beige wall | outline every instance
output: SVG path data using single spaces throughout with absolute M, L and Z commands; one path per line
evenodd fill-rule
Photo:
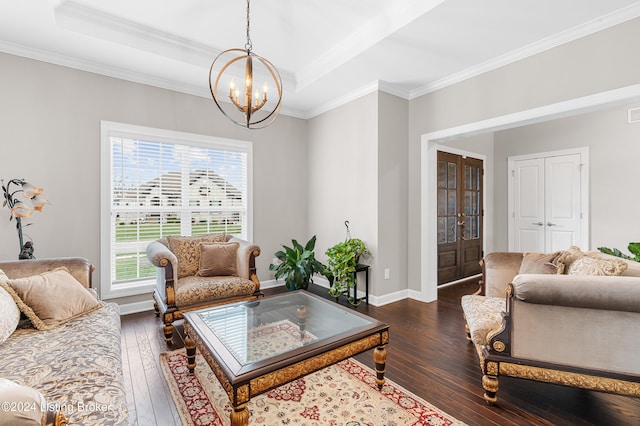
M 254 157 L 254 240 L 262 247 L 262 254 L 258 259 L 258 271 L 260 279 L 270 279 L 268 266 L 284 235 L 306 233 L 307 186 L 305 124 L 303 120 L 282 116 L 271 127 L 258 131 L 250 131 L 231 124 L 220 114 L 212 100 L 178 93 L 0 53 L 0 67 L 2 74 L 0 81 L 0 147 L 0 175 L 3 179 L 22 178 L 44 187 L 47 197 L 54 203 L 33 216 L 32 224 L 24 230 L 34 240 L 36 257 L 71 256 L 85 256 L 99 267 L 94 276 L 99 286 L 100 269 L 99 260 L 100 249 L 99 224 L 100 120 L 105 120 L 186 132 L 252 141 Z M 0 213 L 0 259 L 18 258 L 18 240 L 13 221 L 9 223 L 9 211 L 5 208 Z M 149 300 L 148 296 L 128 300 Z
M 307 132 L 308 142 L 308 225 L 307 237 L 317 234 L 316 257 L 324 263 L 326 259 L 325 253 L 326 249 L 345 239 L 345 231 L 344 221 L 349 219 L 351 236 L 362 239 L 373 254 L 369 262 L 378 258 L 378 225 L 377 196 L 378 171 L 376 166 L 378 161 L 378 145 L 377 112 L 378 94 L 374 93 L 361 98 L 309 120 Z
M 373 294 L 380 296 L 389 296 L 407 289 L 407 235 L 409 231 L 407 220 L 407 182 L 408 174 L 407 170 L 408 158 L 407 144 L 408 136 L 408 101 L 395 96 L 380 92 L 378 98 L 378 178 L 377 182 L 378 202 L 378 255 L 371 271 L 374 278 Z M 389 269 L 389 278 L 385 280 L 385 269 Z
M 412 100 L 409 105 L 409 181 L 408 185 L 409 203 L 408 209 L 409 229 L 419 230 L 421 225 L 421 200 L 420 196 L 421 170 L 420 158 L 421 135 L 428 133 L 542 106 L 640 83 L 640 57 L 631 53 L 628 47 L 630 40 L 640 39 L 640 19 L 635 19 L 462 82 Z M 420 232 L 410 232 L 408 236 L 408 284 L 410 289 L 420 290 L 422 258 Z

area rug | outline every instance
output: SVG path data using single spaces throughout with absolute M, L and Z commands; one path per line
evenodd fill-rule
M 460 425 L 464 424 L 396 384 L 387 379 L 380 392 L 375 383 L 375 371 L 352 358 L 311 374 L 251 399 L 248 406 L 250 413 L 249 425 L 298 425 L 303 426 L 338 425 L 353 426 L 376 425 Z M 189 374 L 187 367 L 187 357 L 184 349 L 160 354 L 161 366 L 181 418 L 184 425 L 230 425 L 231 406 L 227 395 L 202 356 L 197 352 L 195 374 Z

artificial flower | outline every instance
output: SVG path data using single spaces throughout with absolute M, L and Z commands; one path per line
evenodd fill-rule
M 23 193 L 25 197 L 30 199 L 37 196 L 41 195 L 44 191 L 43 188 L 39 187 L 35 187 L 35 186 L 25 181 L 23 181 L 22 186 Z
M 33 210 L 22 203 L 18 201 L 11 210 L 11 213 L 14 218 L 18 218 L 25 219 L 29 218 L 33 214 Z
M 33 205 L 33 208 L 37 211 L 41 211 L 45 204 L 50 204 L 52 203 L 48 200 L 40 196 L 35 196 L 30 200 Z

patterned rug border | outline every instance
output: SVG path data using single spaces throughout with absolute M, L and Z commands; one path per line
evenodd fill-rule
M 413 412 L 408 406 L 427 407 L 426 413 L 413 424 L 414 426 L 429 425 L 466 425 L 447 413 L 391 380 L 387 378 L 385 382 L 385 392 L 379 392 L 374 382 L 375 370 L 353 358 L 349 358 L 332 366 L 341 369 L 353 379 L 358 381 L 382 396 L 381 397 L 420 418 L 419 413 Z M 169 367 L 167 358 L 177 356 L 183 358 L 186 367 L 186 354 L 184 348 L 161 353 L 160 358 L 162 371 L 171 393 L 178 412 L 184 425 L 195 425 L 188 406 L 179 388 L 176 378 Z M 230 421 L 227 412 L 220 413 L 216 410 L 205 390 L 205 387 L 196 374 L 188 379 L 195 383 L 195 389 L 200 389 L 196 396 L 198 409 L 211 413 L 215 413 L 216 417 L 213 422 L 208 422 L 205 424 L 222 425 L 228 425 Z M 363 372 L 356 377 L 352 372 L 352 365 L 358 368 Z M 268 394 L 263 394 L 251 400 L 249 404 L 250 411 L 256 398 L 260 398 Z M 198 362 L 204 364 L 209 369 L 201 355 L 197 353 Z M 431 424 L 428 418 L 435 418 L 436 422 Z M 371 376 L 371 380 L 363 380 L 367 376 Z M 250 416 L 250 425 L 254 424 Z M 415 404 L 407 399 L 415 400 Z

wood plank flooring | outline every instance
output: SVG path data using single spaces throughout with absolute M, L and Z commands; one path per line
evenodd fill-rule
M 439 289 L 438 302 L 425 303 L 407 299 L 380 307 L 360 305 L 357 310 L 390 324 L 390 343 L 388 350 L 386 377 L 392 380 L 460 420 L 471 425 L 640 425 L 640 398 L 632 398 L 510 378 L 501 378 L 497 406 L 488 407 L 482 398 L 481 376 L 477 356 L 473 347 L 465 338 L 460 299 L 462 295 L 472 293 L 477 288 L 473 282 L 454 286 Z M 124 370 L 131 424 L 143 426 L 164 425 L 182 425 L 159 365 L 159 354 L 167 349 L 161 330 L 161 321 L 151 312 L 122 316 L 122 347 Z M 172 349 L 184 346 L 181 338 L 182 328 L 176 327 Z M 372 366 L 372 354 L 370 350 L 355 357 L 362 362 Z M 310 291 L 328 298 L 325 288 L 312 286 Z M 265 290 L 266 295 L 287 291 L 283 288 Z

